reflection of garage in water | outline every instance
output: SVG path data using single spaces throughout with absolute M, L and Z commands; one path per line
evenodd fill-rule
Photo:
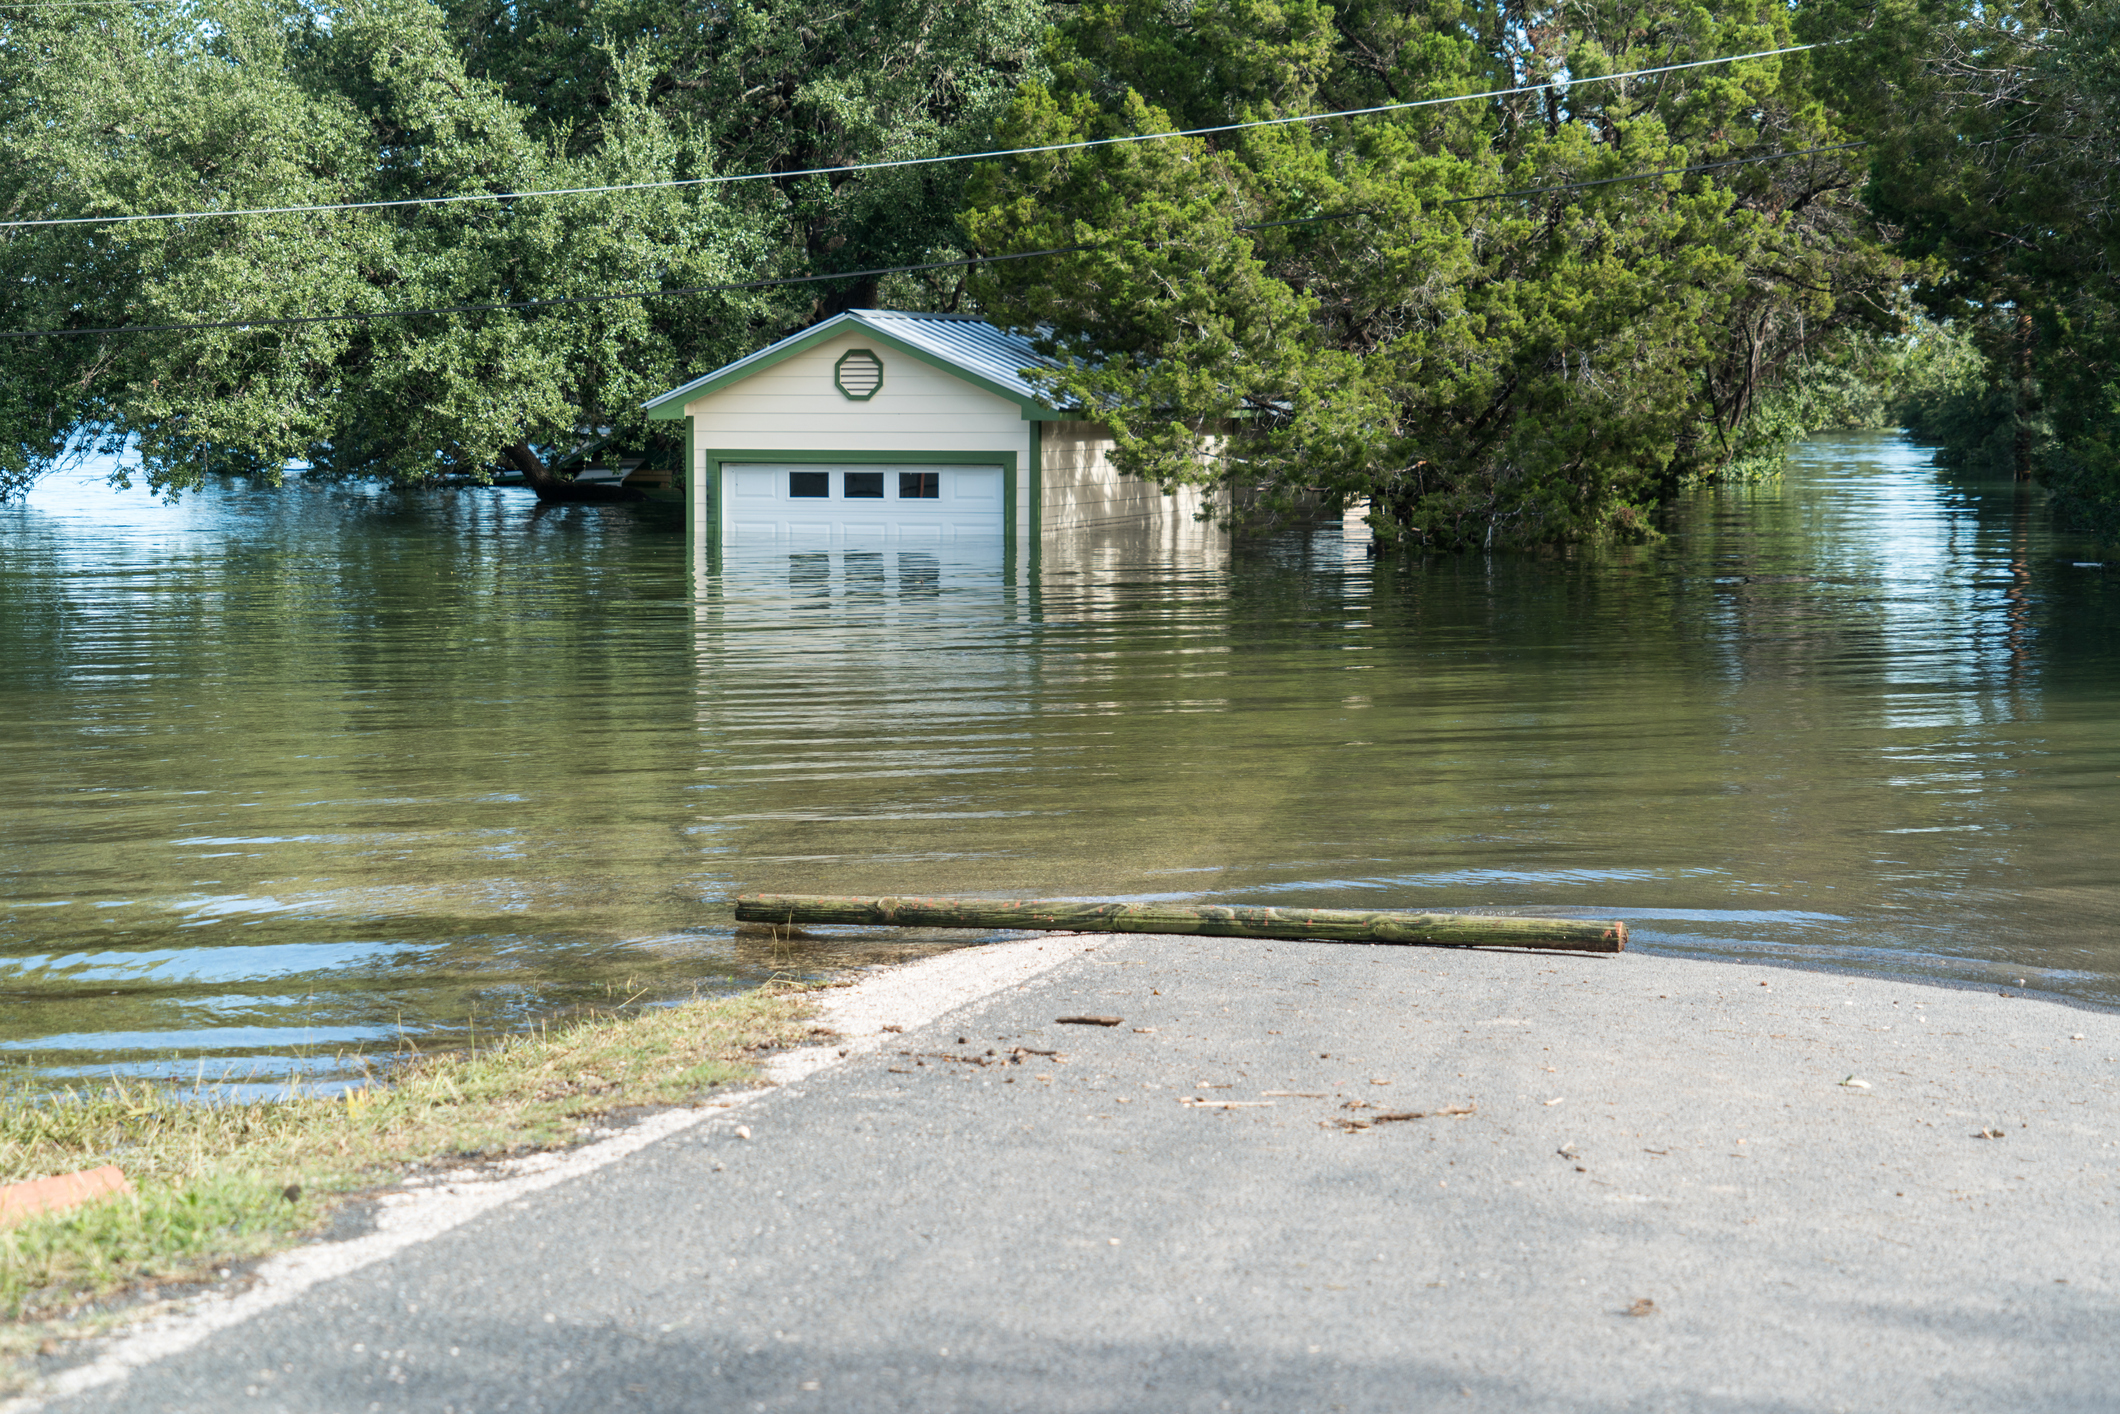
M 826 552 L 797 552 L 786 556 L 786 582 L 793 610 L 839 599 L 848 605 L 880 604 L 887 600 L 914 601 L 939 597 L 943 586 L 943 563 L 934 554 L 917 551 L 886 552 L 849 550 L 836 555 Z
M 1110 432 L 1092 419 L 1051 407 L 1024 373 L 1050 365 L 1025 338 L 964 316 L 857 310 L 844 313 L 650 401 L 650 417 L 688 423 L 687 522 L 705 543 L 734 546 L 1036 545 L 1062 532 L 1095 531 L 1194 542 L 1207 533 L 1196 517 L 1205 502 L 1197 489 L 1166 497 L 1155 485 L 1122 475 L 1110 464 Z
M 1001 540 L 991 537 L 925 547 L 843 547 L 737 544 L 721 553 L 695 604 L 696 627 L 709 634 L 740 633 L 742 645 L 702 640 L 703 653 L 739 652 L 754 667 L 775 662 L 780 654 L 806 655 L 828 650 L 839 671 L 889 672 L 911 643 L 923 644 L 923 652 L 973 652 L 959 667 L 981 676 L 972 663 L 993 663 L 978 651 L 1021 612 L 1022 605 Z

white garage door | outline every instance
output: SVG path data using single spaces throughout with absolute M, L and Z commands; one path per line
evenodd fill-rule
M 722 467 L 724 539 L 730 543 L 836 546 L 952 544 L 973 540 L 996 540 L 1003 535 L 1003 484 L 1001 467 L 906 465 L 735 464 Z

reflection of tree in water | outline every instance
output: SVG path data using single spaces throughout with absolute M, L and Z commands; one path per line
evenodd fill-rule
M 2031 486 L 2020 476 L 2014 488 L 2011 522 L 2011 583 L 2006 593 L 2009 600 L 2007 640 L 2009 647 L 2009 675 L 2013 683 L 2021 677 L 2029 666 L 2030 625 L 2032 605 L 2029 563 L 2031 528 Z

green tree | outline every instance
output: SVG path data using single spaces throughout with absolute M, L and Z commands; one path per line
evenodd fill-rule
M 1946 463 L 2045 479 L 2065 520 L 2120 538 L 2120 296 L 2113 257 L 2120 242 L 2120 3 L 2034 0 L 1828 0 L 1806 16 L 1806 27 L 1845 38 L 1822 62 L 1834 93 L 1874 144 L 1867 200 L 1896 233 L 1896 250 L 1923 263 L 1919 297 L 1936 318 L 1949 321 L 1981 354 L 1980 372 L 1916 401 L 1910 409 L 1916 431 L 1939 442 Z
M 1781 458 L 1775 442 L 1828 430 L 1903 428 L 1920 438 L 1938 437 L 1939 419 L 1949 419 L 1984 378 L 1985 363 L 1966 326 L 1929 318 L 1903 290 L 1897 330 L 1848 325 L 1786 366 L 1756 406 L 1745 431 L 1762 453 L 1736 459 L 1723 470 L 1727 477 L 1778 473 Z
M 831 7 L 781 0 L 703 7 L 674 0 L 445 0 L 470 70 L 568 133 L 572 146 L 592 146 L 626 82 L 618 56 L 638 67 L 649 106 L 714 151 L 723 170 L 781 173 L 933 156 L 983 148 L 1018 85 L 1037 75 L 1050 15 L 1048 0 L 856 0 Z M 957 221 L 968 165 L 940 164 L 828 176 L 782 177 L 760 190 L 729 193 L 729 198 L 770 209 L 781 239 L 813 271 L 858 270 L 954 258 L 962 253 Z M 961 272 L 850 281 L 804 294 L 800 311 L 812 318 L 885 301 L 897 307 L 947 307 L 961 298 Z
M 522 308 L 486 307 L 911 263 L 953 244 L 961 176 L 944 167 L 589 195 L 6 230 L 6 328 L 56 329 L 213 322 L 231 327 L 4 341 L 0 495 L 22 488 L 71 449 L 137 445 L 150 484 L 180 490 L 213 468 L 276 476 L 291 458 L 327 474 L 417 479 L 453 468 L 484 477 L 503 456 L 542 483 L 553 463 L 613 439 L 639 446 L 660 432 L 637 413 L 643 399 L 848 302 L 874 299 L 873 281 Z M 17 219 L 393 201 L 546 188 L 611 187 L 933 154 L 980 142 L 1033 52 L 1036 8 L 1022 0 L 976 4 L 937 37 L 939 7 L 857 6 L 815 29 L 789 3 L 704 12 L 638 3 L 439 7 L 428 0 L 358 0 L 318 7 L 277 0 L 183 0 L 97 12 L 0 12 L 0 210 Z M 949 288 L 905 284 L 888 292 L 901 304 L 948 299 Z M 371 313 L 362 321 L 265 326 L 244 321 Z
M 1053 387 L 1114 423 L 1125 468 L 1170 483 L 1224 475 L 1273 507 L 1318 489 L 1331 501 L 1370 496 L 1380 532 L 1426 546 L 1528 545 L 1643 537 L 1660 498 L 1744 454 L 1757 399 L 1792 357 L 1850 324 L 1889 324 L 1896 263 L 1878 254 L 1854 190 L 1859 170 L 1839 154 L 1533 195 L 1513 193 L 1828 144 L 1843 139 L 1797 55 L 1602 84 L 1597 76 L 1791 43 L 1783 6 L 1737 0 L 1718 9 L 1602 4 L 1547 8 L 1354 0 L 1093 0 L 1062 26 L 1049 83 L 1028 85 L 1003 131 L 1011 145 L 1047 144 L 1449 97 L 1574 78 L 1568 87 L 1358 118 L 1015 158 L 982 172 L 966 226 L 988 251 L 1083 245 L 1082 252 L 996 268 L 975 285 L 985 307 L 1019 326 L 1042 329 L 1066 368 Z M 1224 461 L 1201 463 L 1195 452 L 1234 425 Z

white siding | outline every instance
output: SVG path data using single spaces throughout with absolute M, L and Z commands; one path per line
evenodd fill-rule
M 686 404 L 685 412 L 694 418 L 695 460 L 690 470 L 697 535 L 711 536 L 712 489 L 703 482 L 706 454 L 739 450 L 921 454 L 925 452 L 1014 453 L 1018 471 L 1016 536 L 1027 536 L 1030 522 L 1031 424 L 1025 421 L 1018 406 L 855 330 L 830 340 Z M 834 363 L 851 348 L 870 348 L 884 361 L 884 383 L 874 398 L 860 403 L 844 397 L 833 384 Z

